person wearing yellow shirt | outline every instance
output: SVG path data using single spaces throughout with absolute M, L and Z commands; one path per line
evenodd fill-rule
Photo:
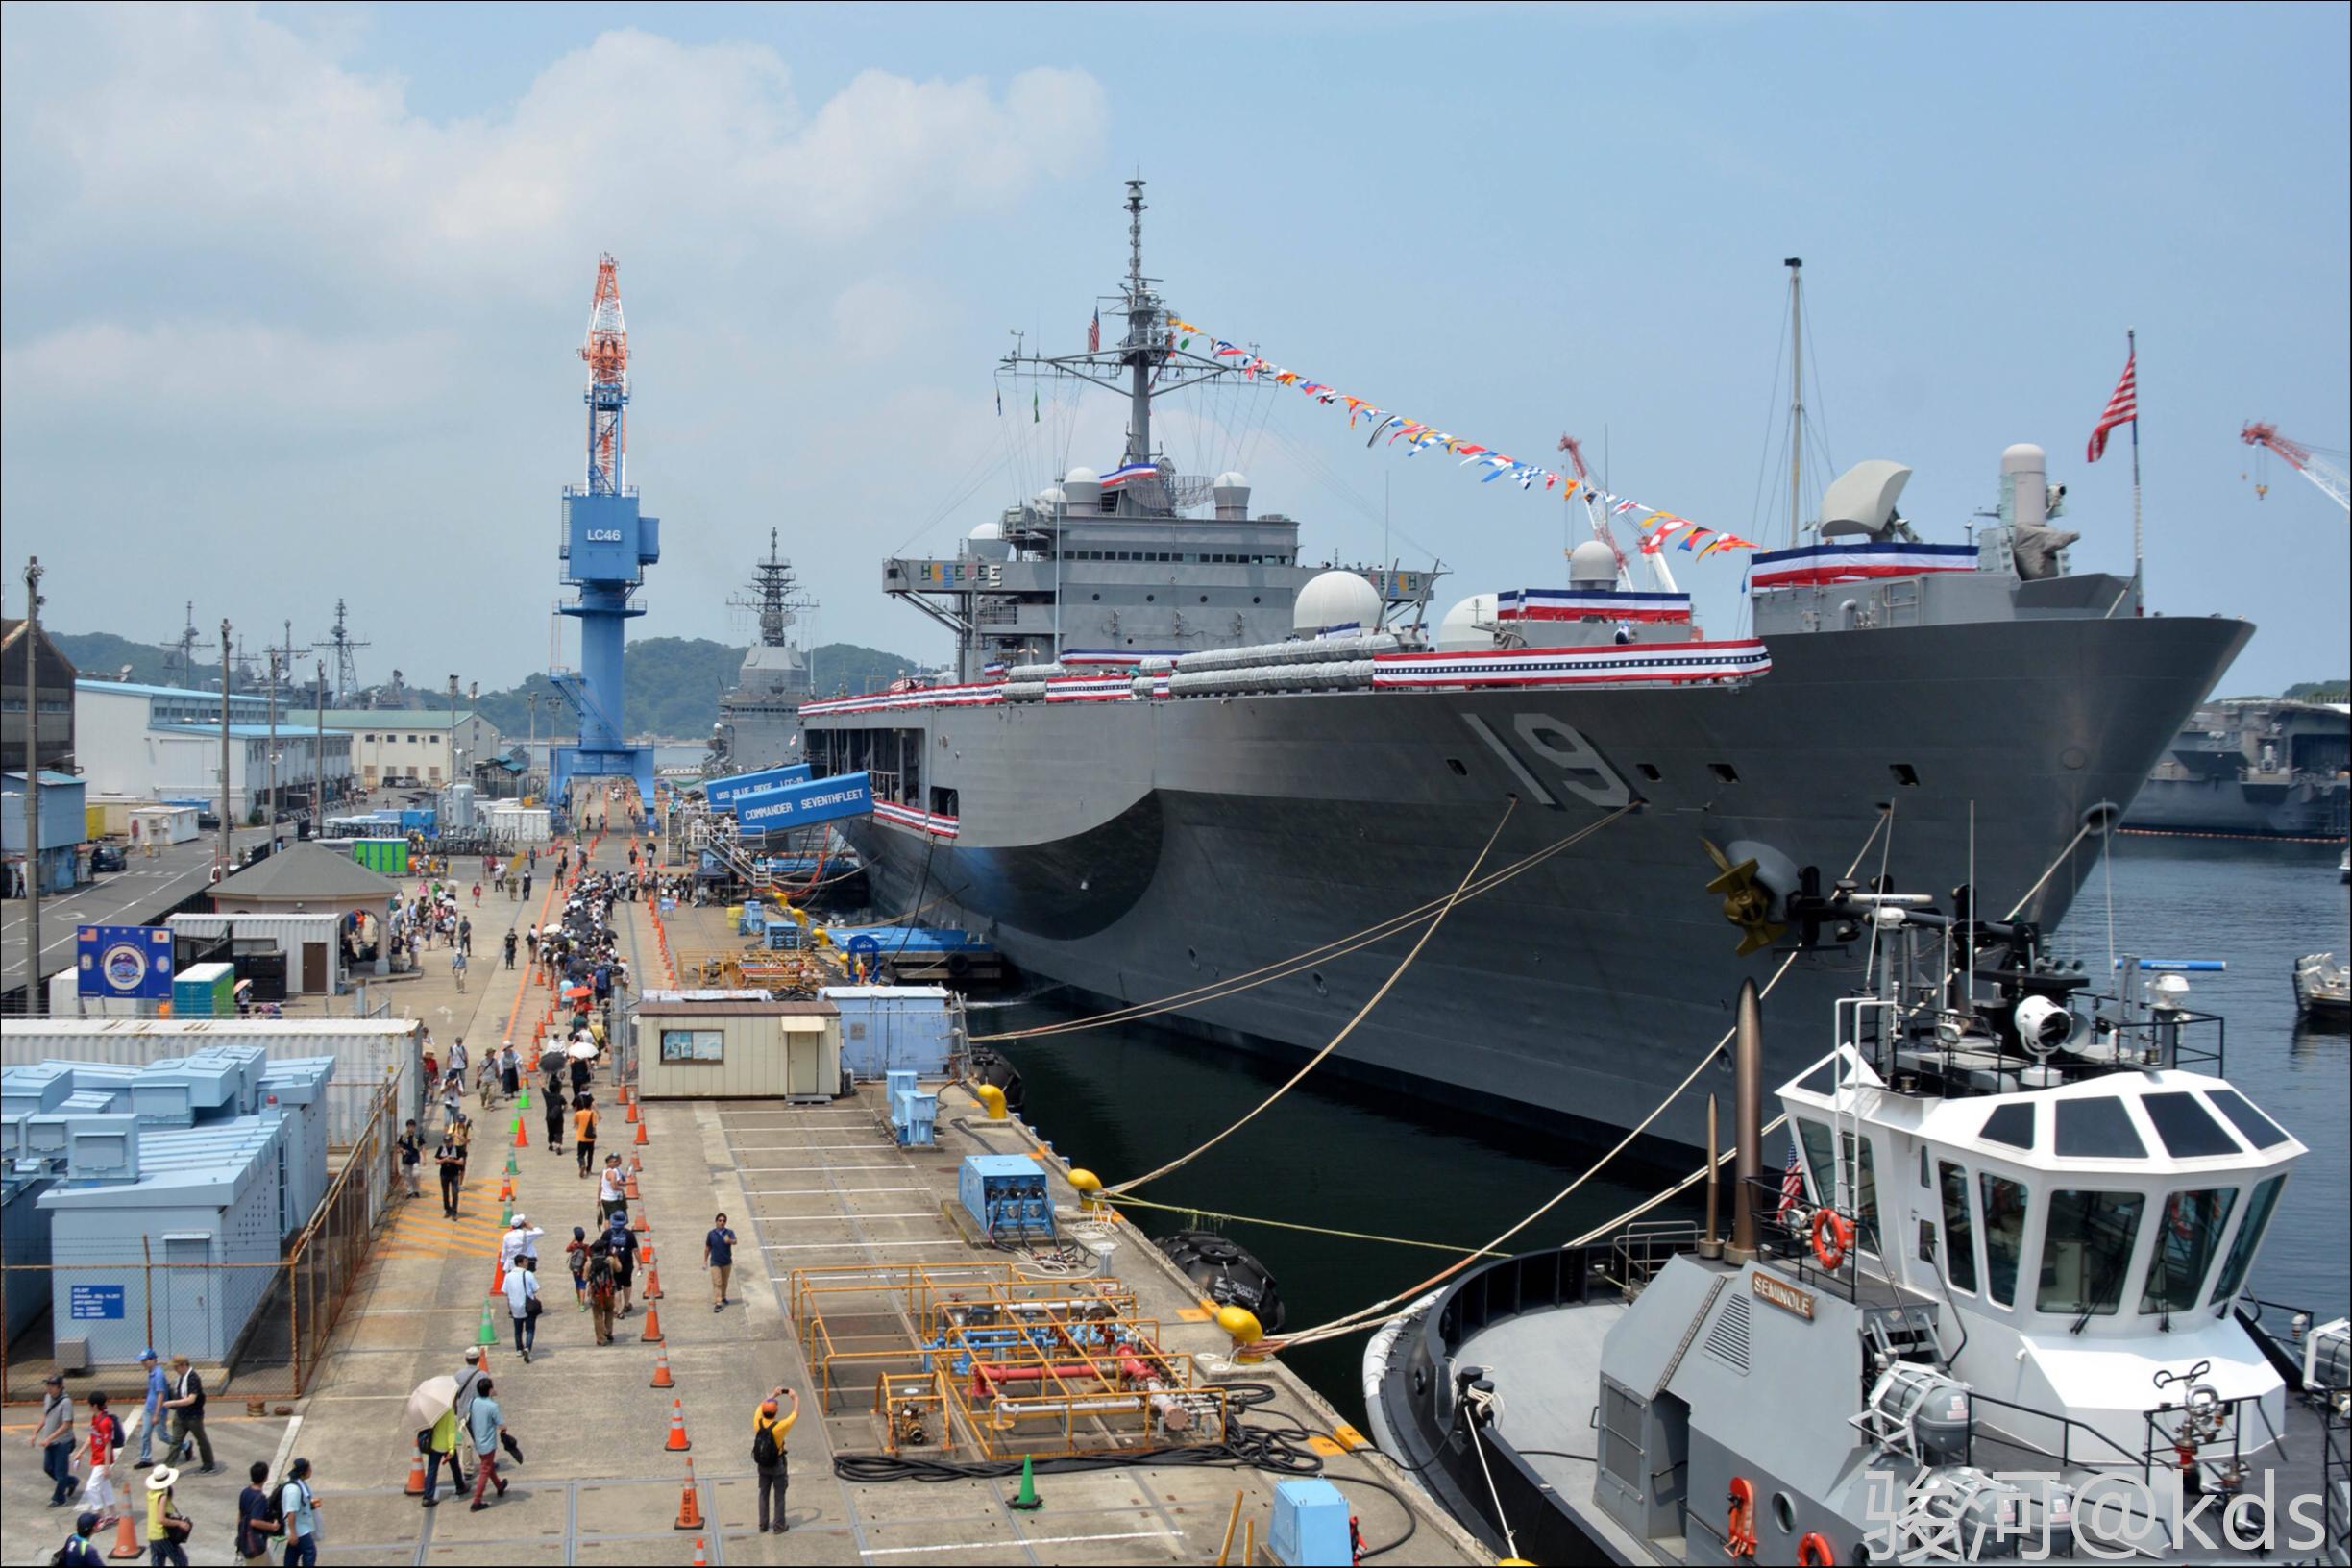
M 752 1458 L 757 1477 L 759 1531 L 782 1533 L 787 1531 L 786 1503 L 788 1485 L 786 1437 L 799 1414 L 796 1393 L 779 1385 L 762 1402 L 755 1414 Z M 789 1401 L 790 1409 L 779 1414 L 779 1401 Z M 772 1528 L 771 1508 L 771 1495 L 773 1499 Z

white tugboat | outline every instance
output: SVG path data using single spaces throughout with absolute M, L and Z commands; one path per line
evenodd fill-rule
M 2264 1232 L 2304 1146 L 2224 1077 L 2220 1019 L 2189 1008 L 2186 982 L 2124 960 L 2119 996 L 2090 1001 L 2082 975 L 2046 958 L 2034 926 L 1955 920 L 1917 899 L 1844 889 L 1817 906 L 1820 919 L 1873 928 L 1874 988 L 1835 1005 L 1833 1049 L 1777 1090 L 1794 1143 L 1786 1171 L 1762 1170 L 1761 1029 L 1755 990 L 1744 990 L 1735 1038 L 1737 1164 L 1729 1242 L 1692 1226 L 1639 1225 L 1600 1245 L 1524 1255 L 1469 1273 L 1383 1332 L 1366 1354 L 1366 1393 L 1379 1441 L 1469 1527 L 1512 1557 L 1664 1564 L 1986 1560 L 2047 1556 L 2156 1561 L 2347 1560 L 2347 1326 L 2256 1301 L 2247 1289 Z

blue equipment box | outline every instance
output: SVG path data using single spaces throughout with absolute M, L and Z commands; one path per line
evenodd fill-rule
M 959 1171 L 959 1198 L 965 1210 L 987 1236 L 995 1240 L 1056 1239 L 1056 1231 L 1050 1188 L 1042 1166 L 1025 1156 L 971 1155 L 965 1157 Z
M 1350 1568 L 1354 1556 L 1349 1506 L 1341 1492 L 1327 1480 L 1312 1478 L 1278 1482 L 1266 1548 L 1275 1560 L 1291 1568 Z

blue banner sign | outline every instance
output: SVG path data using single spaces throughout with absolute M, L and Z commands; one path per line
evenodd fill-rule
M 857 772 L 787 785 L 739 797 L 734 808 L 740 824 L 745 829 L 773 830 L 784 829 L 870 813 L 872 805 L 867 773 Z
M 125 1317 L 125 1286 L 121 1285 L 69 1285 L 69 1315 L 72 1320 L 118 1320 Z
M 172 994 L 174 953 L 172 933 L 165 927 L 111 925 L 85 925 L 77 928 L 77 970 L 79 994 L 85 997 L 168 1000 Z
M 745 773 L 712 781 L 705 788 L 705 799 L 713 810 L 731 810 L 741 796 L 810 779 L 812 772 L 811 764 L 799 763 Z

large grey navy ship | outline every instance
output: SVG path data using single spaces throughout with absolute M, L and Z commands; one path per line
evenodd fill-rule
M 800 593 L 791 563 L 778 552 L 777 533 L 772 529 L 770 555 L 755 565 L 755 576 L 744 595 L 728 601 L 735 607 L 752 612 L 757 638 L 747 650 L 736 686 L 722 697 L 705 772 L 714 774 L 747 772 L 801 761 L 800 707 L 813 691 L 812 675 L 807 658 L 793 631 L 801 614 L 815 605 Z
M 2167 832 L 2341 839 L 2352 824 L 2352 716 L 2342 704 L 2266 698 L 2224 700 L 2198 706 L 2153 771 L 2123 817 L 2124 827 Z
M 803 704 L 807 756 L 819 774 L 870 773 L 875 810 L 845 830 L 867 859 L 878 909 L 968 923 L 1026 970 L 1122 1003 L 1182 996 L 1166 1017 L 1226 1045 L 1320 1049 L 1365 1006 L 1490 841 L 1482 873 L 1512 873 L 1466 897 L 1332 1060 L 1356 1075 L 1518 1114 L 1633 1125 L 1725 1031 L 1741 981 L 1778 965 L 1789 899 L 1833 884 L 1870 845 L 1865 874 L 1943 890 L 1973 881 L 1989 903 L 2053 926 L 2096 861 L 2098 838 L 2252 631 L 2243 621 L 2144 616 L 2136 578 L 2070 570 L 2040 448 L 2019 444 L 2001 455 L 1999 517 L 1966 543 L 1923 543 L 1896 507 L 1910 469 L 1870 461 L 1837 478 L 1795 548 L 1756 554 L 1741 635 L 1707 636 L 1656 557 L 1620 551 L 1603 502 L 1584 494 L 1596 537 L 1572 551 L 1567 585 L 1470 594 L 1431 625 L 1432 572 L 1304 563 L 1297 520 L 1254 509 L 1242 475 L 1179 476 L 1154 440 L 1154 404 L 1233 363 L 1188 348 L 1142 260 L 1140 182 L 1128 190 L 1130 264 L 1112 313 L 1126 331 L 1081 355 L 1008 356 L 1008 367 L 1111 388 L 1128 404 L 1123 461 L 1108 473 L 1082 468 L 975 529 L 954 557 L 888 559 L 882 584 L 954 632 L 958 678 L 924 688 Z M 1831 932 L 1795 956 L 1775 1001 L 1822 1010 L 1859 978 L 1864 950 Z M 1653 1131 L 1696 1145 L 1695 1097 L 1686 1096 Z M 1420 909 L 1365 945 L 1347 939 Z

